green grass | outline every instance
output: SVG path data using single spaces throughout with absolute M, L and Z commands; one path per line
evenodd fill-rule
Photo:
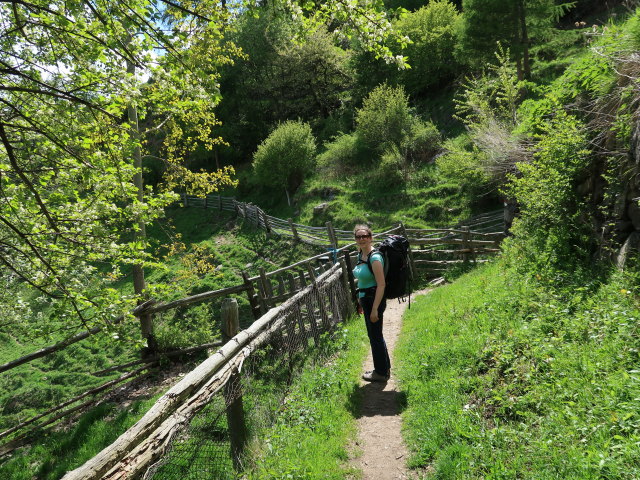
M 640 474 L 640 382 L 638 366 L 640 341 L 637 284 L 633 277 L 619 274 L 600 282 L 590 278 L 565 287 L 539 284 L 536 280 L 519 277 L 500 261 L 462 276 L 458 281 L 419 299 L 406 316 L 396 355 L 402 387 L 407 396 L 408 408 L 404 414 L 406 438 L 412 450 L 411 466 L 427 468 L 425 478 L 452 479 L 555 479 L 638 478 Z
M 473 199 L 454 179 L 448 178 L 439 170 L 437 164 L 418 165 L 410 172 L 408 186 L 391 188 L 372 185 L 369 176 L 362 172 L 333 179 L 320 174 L 306 182 L 296 196 L 298 202 L 300 223 L 321 226 L 330 220 L 336 228 L 350 230 L 355 223 L 366 222 L 376 230 L 393 226 L 402 221 L 409 228 L 429 228 L 450 226 L 474 214 L 493 209 L 498 205 L 492 197 Z M 314 215 L 313 207 L 326 202 L 328 207 L 323 215 Z
M 86 413 L 70 428 L 55 432 L 45 437 L 38 438 L 28 450 L 19 450 L 0 464 L 0 478 L 8 480 L 50 480 L 59 479 L 68 471 L 79 467 L 117 439 L 120 434 L 136 422 L 156 400 L 157 396 L 136 400 L 126 407 L 112 403 L 103 404 Z
M 169 209 L 167 218 L 149 229 L 150 241 L 157 257 L 164 265 L 146 272 L 154 297 L 166 301 L 206 291 L 241 284 L 243 269 L 251 276 L 257 275 L 261 266 L 269 271 L 318 253 L 317 249 L 296 245 L 277 237 L 267 238 L 263 232 L 235 222 L 232 216 L 198 208 Z M 139 358 L 139 327 L 133 320 L 114 331 L 105 332 L 73 345 L 64 350 L 13 369 L 0 375 L 0 431 L 7 429 L 79 394 L 119 376 L 121 371 L 98 377 L 90 373 Z M 219 339 L 220 302 L 207 302 L 188 309 L 180 309 L 158 315 L 154 318 L 155 332 L 162 350 L 207 343 Z M 70 332 L 52 330 L 48 335 L 35 331 L 25 330 L 32 336 L 25 336 L 25 331 L 6 328 L 0 335 L 0 364 L 9 361 L 65 338 Z M 7 467 L 8 471 L 24 470 L 25 479 L 41 468 L 39 459 L 56 458 L 59 441 L 55 432 L 44 437 L 32 451 L 23 450 L 8 462 L 0 462 L 0 478 L 10 478 L 15 473 L 3 474 Z M 238 295 L 241 322 L 244 327 L 254 321 L 245 295 Z M 126 274 L 113 286 L 124 294 L 131 293 L 131 278 Z M 170 243 L 176 240 L 176 234 L 180 234 L 179 240 L 185 244 L 184 250 L 166 258 Z M 126 427 L 127 419 L 109 424 L 107 434 L 119 435 Z M 206 266 L 200 271 L 188 271 L 193 261 L 200 261 Z M 86 414 L 100 417 L 103 406 Z M 62 328 L 68 323 L 68 319 L 61 319 L 55 324 Z M 26 464 L 20 463 L 19 456 L 24 456 Z M 96 438 L 103 434 L 93 433 Z
M 94 387 L 118 377 L 121 373 L 116 372 L 95 378 L 91 373 L 119 363 L 124 363 L 137 357 L 137 352 L 125 344 L 109 340 L 105 335 L 94 337 L 68 347 L 64 350 L 15 368 L 0 375 L 0 430 L 4 430 Z M 37 349 L 37 344 L 20 344 L 7 335 L 1 335 L 0 342 L 2 354 L 0 358 L 3 362 L 14 359 L 25 353 L 31 353 Z
M 453 178 L 434 163 L 412 165 L 409 172 L 407 184 L 393 187 L 376 185 L 375 161 L 367 165 L 332 167 L 322 167 L 307 179 L 293 197 L 293 205 L 287 205 L 285 193 L 264 190 L 251 176 L 248 167 L 240 172 L 241 185 L 237 190 L 228 192 L 242 201 L 257 204 L 271 215 L 284 219 L 291 218 L 297 223 L 315 226 L 324 226 L 329 220 L 336 229 L 351 230 L 356 223 L 366 222 L 377 230 L 396 225 L 399 221 L 411 228 L 440 228 L 450 226 L 473 215 L 498 208 L 499 204 L 496 190 L 486 191 L 480 196 L 462 187 L 460 178 Z M 314 207 L 324 203 L 328 205 L 322 214 L 314 214 Z
M 274 479 L 343 479 L 350 470 L 347 464 L 348 457 L 347 446 L 356 434 L 355 417 L 360 401 L 359 377 L 367 346 L 366 333 L 360 317 L 348 322 L 335 333 L 331 342 L 325 343 L 320 351 L 315 351 L 301 374 L 294 379 L 272 425 L 257 431 L 256 439 L 251 445 L 247 459 L 250 467 L 243 478 L 254 480 Z
M 244 471 L 235 473 L 229 455 L 229 432 L 221 396 L 216 396 L 210 404 L 192 420 L 187 434 L 174 444 L 171 451 L 153 478 L 168 480 L 187 478 L 242 478 L 246 480 L 281 479 L 343 479 L 347 473 L 353 473 L 347 465 L 348 454 L 346 448 L 355 435 L 355 417 L 360 400 L 359 376 L 367 345 L 366 334 L 360 319 L 352 319 L 331 333 L 323 334 L 318 345 L 292 353 L 273 345 L 260 349 L 243 366 L 242 386 L 245 420 L 249 433 L 249 441 L 242 460 Z

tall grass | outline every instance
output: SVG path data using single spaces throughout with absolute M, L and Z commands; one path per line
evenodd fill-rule
M 325 333 L 318 344 L 301 351 L 289 354 L 269 346 L 258 351 L 244 364 L 243 393 L 242 399 L 249 436 L 249 442 L 242 457 L 243 471 L 234 472 L 229 453 L 230 448 L 228 425 L 224 415 L 224 400 L 219 395 L 191 421 L 188 433 L 173 445 L 171 451 L 152 478 L 166 480 L 189 478 L 241 478 L 245 480 L 282 479 L 342 479 L 351 470 L 346 466 L 347 454 L 346 446 L 355 433 L 355 415 L 360 401 L 359 374 L 365 352 L 366 338 L 360 321 L 353 319 L 330 333 Z
M 427 467 L 425 477 L 444 479 L 507 479 L 627 479 L 640 477 L 640 381 L 638 365 L 640 347 L 638 283 L 633 275 L 616 274 L 599 282 L 588 276 L 577 278 L 572 285 L 561 287 L 517 276 L 499 261 L 461 277 L 458 281 L 418 300 L 406 316 L 400 343 L 396 351 L 400 379 L 409 401 L 405 414 L 406 437 L 413 452 L 411 466 Z
M 315 352 L 311 361 L 293 382 L 272 426 L 259 430 L 247 457 L 250 467 L 243 477 L 251 480 L 282 479 L 302 480 L 313 479 L 342 479 L 351 471 L 347 465 L 349 441 L 355 437 L 356 429 L 355 418 L 361 398 L 359 379 L 367 345 L 365 330 L 361 319 L 352 319 L 334 334 L 332 342 L 324 344 L 323 351 Z
M 68 471 L 79 467 L 117 439 L 119 435 L 136 422 L 157 399 L 157 395 L 136 400 L 124 407 L 113 403 L 104 403 L 83 415 L 71 428 L 61 429 L 46 436 L 37 437 L 30 448 L 17 451 L 10 457 L 0 464 L 0 478 L 10 480 L 58 480 Z

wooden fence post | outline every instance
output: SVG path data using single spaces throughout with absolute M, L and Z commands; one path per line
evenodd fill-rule
M 252 224 L 255 228 L 256 225 L 252 222 L 251 214 L 251 212 L 253 205 L 250 203 L 243 203 L 243 208 L 245 220 L 248 224 Z
M 219 195 L 217 196 L 218 202 L 218 208 L 221 212 L 223 207 L 221 195 Z
M 225 403 L 227 407 L 227 415 L 228 427 L 230 438 L 232 459 L 236 470 L 241 470 L 242 466 L 241 461 L 241 456 L 245 446 L 247 437 L 246 427 L 244 415 L 241 383 L 239 374 L 236 370 L 231 376 L 225 385 L 224 390 Z M 231 298 L 227 298 L 223 300 L 221 312 L 222 316 L 222 334 L 225 344 L 239 332 L 239 314 L 237 301 Z
M 462 248 L 465 250 L 471 251 L 473 254 L 470 243 L 470 229 L 468 226 L 465 226 L 461 227 L 462 232 L 463 230 L 462 237 Z M 470 259 L 468 253 L 464 253 L 463 258 L 464 262 L 466 262 Z M 473 255 L 473 256 L 475 260 L 475 255 Z
M 306 263 L 307 269 L 310 276 L 311 282 L 314 286 L 314 290 L 313 292 L 314 296 L 317 300 L 321 318 L 321 323 L 326 330 L 329 330 L 330 324 L 329 317 L 325 307 L 324 300 L 321 296 L 317 287 L 316 280 L 316 275 L 312 266 L 308 263 Z
M 249 302 L 251 307 L 253 316 L 255 321 L 256 320 L 267 311 L 262 311 L 261 304 L 256 298 L 256 293 L 250 280 L 246 272 L 243 271 L 241 272 L 244 284 L 246 288 Z
M 265 305 L 269 308 L 273 307 L 275 303 L 273 299 L 274 295 L 271 283 L 267 276 L 264 268 L 260 267 L 259 271 L 260 277 L 260 282 L 262 285 L 262 291 L 264 295 L 264 301 Z
M 146 358 L 155 355 L 158 351 L 158 345 L 154 334 L 153 315 L 150 313 L 146 313 L 143 311 L 137 316 L 141 326 L 141 335 L 146 341 L 147 345 L 142 351 L 142 358 Z
M 208 207 L 208 195 L 205 194 L 204 199 L 204 208 L 207 209 Z
M 267 235 L 268 236 L 272 231 L 272 229 L 267 215 L 264 211 L 260 210 L 261 214 L 262 212 L 262 217 L 264 222 Z
M 294 296 L 297 292 L 294 274 L 290 271 L 286 273 L 287 280 L 289 287 L 289 293 L 288 298 Z
M 305 276 L 304 272 L 300 271 L 299 273 L 299 277 L 300 281 L 301 289 L 304 289 L 307 285 L 306 277 Z
M 417 272 L 413 256 L 411 249 L 411 245 L 409 243 L 408 253 L 410 268 L 411 278 L 415 279 L 417 274 Z M 400 224 L 401 235 L 408 239 L 407 233 L 404 225 L 401 221 Z
M 348 270 L 347 264 L 345 260 L 342 258 L 339 260 L 341 267 L 343 286 L 346 292 L 350 292 L 350 286 Z M 354 304 L 348 301 L 346 303 L 345 310 L 343 315 L 345 319 L 351 316 L 354 312 Z
M 334 228 L 333 228 L 332 224 L 330 221 L 326 222 L 326 226 L 330 244 L 331 244 L 334 249 L 338 248 L 337 247 L 337 239 Z
M 260 220 L 261 211 L 258 206 L 254 205 L 250 205 L 253 207 L 255 221 L 255 225 L 256 229 L 261 229 Z
M 184 192 L 183 191 L 182 196 L 183 207 L 188 207 L 188 198 L 186 192 Z
M 344 252 L 344 260 L 346 267 L 348 281 L 351 294 L 352 301 L 354 306 L 357 306 L 358 299 L 357 298 L 357 291 L 354 278 L 353 271 L 351 264 L 350 254 L 346 249 Z
M 289 217 L 288 222 L 289 226 L 292 232 L 294 240 L 297 241 L 299 241 L 300 240 L 297 230 L 293 224 L 291 217 L 290 219 Z

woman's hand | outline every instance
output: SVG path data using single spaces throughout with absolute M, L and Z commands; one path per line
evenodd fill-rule
M 376 323 L 379 319 L 378 312 L 378 308 L 376 307 L 377 308 L 373 308 L 370 315 L 370 320 L 372 323 Z

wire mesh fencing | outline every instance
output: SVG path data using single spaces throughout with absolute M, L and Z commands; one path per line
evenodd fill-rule
M 307 363 L 326 360 L 332 353 L 326 346 L 337 325 L 348 316 L 351 308 L 350 294 L 341 269 L 337 266 L 321 276 L 311 285 L 280 306 L 277 315 L 273 316 L 264 330 L 244 348 L 237 368 L 190 421 L 185 421 L 172 435 L 161 458 L 148 468 L 143 475 L 144 479 L 165 480 L 234 479 L 250 466 L 261 448 L 261 436 L 275 421 L 281 413 L 291 383 Z

